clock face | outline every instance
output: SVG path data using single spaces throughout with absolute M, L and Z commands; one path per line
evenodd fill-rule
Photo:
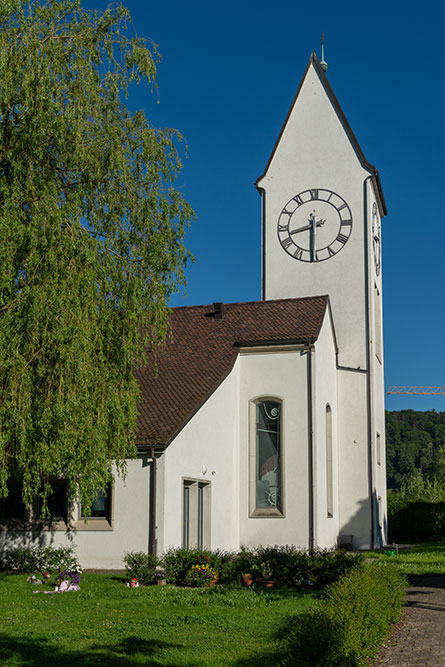
M 380 220 L 376 203 L 374 201 L 372 209 L 372 237 L 374 260 L 376 274 L 379 275 L 380 273 L 381 261 L 381 241 Z
M 298 194 L 288 201 L 281 212 L 278 222 L 278 236 L 280 244 L 287 253 L 295 259 L 306 262 L 319 262 L 329 259 L 338 253 L 346 244 L 350 237 L 352 230 L 352 215 L 349 205 L 341 196 L 330 190 L 322 188 L 312 188 Z

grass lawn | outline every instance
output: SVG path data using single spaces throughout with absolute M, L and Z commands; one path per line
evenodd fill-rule
M 369 552 L 367 555 L 372 558 L 377 557 L 383 560 L 396 563 L 406 575 L 445 575 L 445 542 L 433 542 L 419 544 L 409 550 L 400 551 L 398 555 L 394 556 L 390 556 L 377 552 Z
M 0 665 L 25 665 L 35 667 L 50 665 L 78 666 L 97 665 L 112 667 L 119 665 L 167 665 L 173 667 L 185 665 L 201 667 L 239 665 L 276 665 L 274 634 L 289 616 L 304 611 L 315 602 L 316 594 L 285 590 L 261 590 L 234 588 L 183 589 L 166 586 L 130 589 L 125 586 L 123 577 L 99 574 L 86 574 L 81 583 L 81 591 L 53 595 L 33 594 L 33 586 L 27 583 L 25 575 L 9 575 L 0 573 Z

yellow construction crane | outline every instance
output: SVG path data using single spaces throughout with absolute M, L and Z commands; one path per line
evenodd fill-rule
M 404 394 L 427 395 L 445 395 L 445 387 L 429 386 L 389 386 L 386 394 Z

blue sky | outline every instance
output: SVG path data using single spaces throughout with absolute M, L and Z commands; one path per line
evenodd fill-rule
M 177 184 L 199 216 L 187 235 L 187 246 L 195 256 L 195 263 L 189 266 L 187 296 L 175 298 L 174 305 L 253 300 L 260 298 L 260 198 L 253 185 L 265 166 L 312 51 L 319 55 L 320 33 L 325 32 L 325 56 L 329 65 L 328 78 L 368 160 L 379 169 L 389 213 L 382 225 L 385 368 L 386 384 L 445 385 L 445 308 L 443 295 L 445 244 L 445 171 L 443 157 L 445 150 L 445 89 L 443 41 L 445 3 L 437 1 L 318 2 L 313 3 L 285 0 L 251 2 L 227 0 L 223 3 L 127 0 L 138 34 L 155 40 L 164 58 L 158 69 L 159 105 L 147 87 L 139 89 L 131 100 L 131 107 L 143 108 L 155 126 L 179 128 L 188 142 L 188 157 Z M 387 409 L 445 410 L 445 397 L 387 396 Z M 106 9 L 108 1 L 84 0 L 84 7 Z

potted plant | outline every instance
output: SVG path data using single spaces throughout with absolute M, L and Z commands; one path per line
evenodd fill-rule
M 250 573 L 243 573 L 242 576 L 243 585 L 247 587 L 251 587 L 254 582 L 254 578 L 252 574 Z
M 264 586 L 270 588 L 276 586 L 276 580 L 272 578 L 273 576 L 273 570 L 269 562 L 262 562 L 261 565 L 262 582 Z

